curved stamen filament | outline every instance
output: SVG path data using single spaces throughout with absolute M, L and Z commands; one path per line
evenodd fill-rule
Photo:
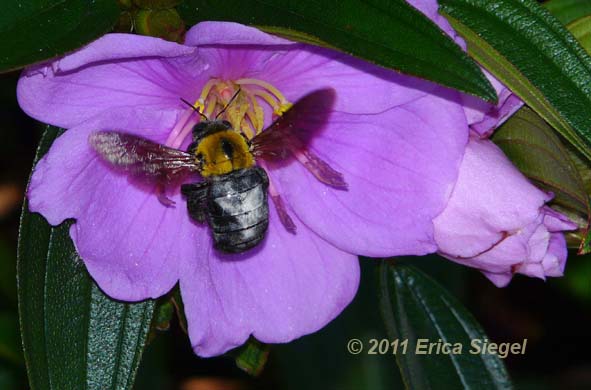
M 249 84 L 258 86 L 269 91 L 278 98 L 279 102 L 283 105 L 284 104 L 288 104 L 289 102 L 281 92 L 269 83 L 265 82 L 261 80 L 249 78 L 244 78 L 234 81 L 238 85 L 247 85 Z
M 233 81 L 229 80 L 225 81 L 218 78 L 211 78 L 204 85 L 198 98 L 193 105 L 195 109 L 211 120 L 215 119 L 215 114 L 224 111 L 221 118 L 229 121 L 234 129 L 242 133 L 250 139 L 261 132 L 265 125 L 265 112 L 261 104 L 266 103 L 273 111 L 273 117 L 280 116 L 290 108 L 291 104 L 279 90 L 268 82 L 252 78 L 244 78 Z M 191 133 L 193 126 L 202 119 L 191 115 L 196 113 L 191 109 L 181 115 L 178 122 L 171 132 L 166 142 L 168 146 L 178 148 Z M 238 90 L 239 91 L 234 101 L 230 102 Z
M 205 102 L 210 92 L 213 87 L 214 86 L 220 82 L 220 80 L 213 78 L 212 78 L 205 84 L 199 97 L 195 103 L 194 106 L 200 110 L 202 113 L 205 107 Z
M 190 109 L 184 112 L 181 116 L 169 135 L 165 143 L 167 145 L 172 147 L 176 142 L 177 139 L 185 132 L 184 130 L 188 122 L 190 122 L 191 117 L 194 113 L 194 110 Z
M 213 113 L 216 107 L 217 102 L 218 100 L 215 94 L 210 96 L 212 97 L 207 100 L 209 100 L 207 103 L 207 108 L 204 113 L 204 115 L 208 118 L 212 118 Z

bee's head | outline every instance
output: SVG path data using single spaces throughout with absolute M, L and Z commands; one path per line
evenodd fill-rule
M 206 121 L 202 121 L 195 125 L 192 130 L 193 141 L 197 145 L 205 138 L 210 135 L 214 134 L 221 131 L 231 130 L 232 127 L 229 121 L 223 120 L 215 120 L 211 121 L 207 119 Z

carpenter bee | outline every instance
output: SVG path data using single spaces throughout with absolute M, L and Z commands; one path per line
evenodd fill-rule
M 240 253 L 252 248 L 262 241 L 268 227 L 269 216 L 268 201 L 269 180 L 265 170 L 255 164 L 290 164 L 292 159 L 299 161 L 319 180 L 333 187 L 346 189 L 346 184 L 341 174 L 311 152 L 308 146 L 315 133 L 322 130 L 329 116 L 335 97 L 334 89 L 320 89 L 303 97 L 266 129 L 249 140 L 245 135 L 233 129 L 229 122 L 216 119 L 231 103 L 233 98 L 214 120 L 209 120 L 189 103 L 185 101 L 206 119 L 193 126 L 192 133 L 193 141 L 186 152 L 165 146 L 135 135 L 114 131 L 102 131 L 91 134 L 89 138 L 90 145 L 106 163 L 130 176 L 151 184 L 156 184 L 160 191 L 160 200 L 169 207 L 175 204 L 164 195 L 165 188 L 183 182 L 189 174 L 199 174 L 203 180 L 181 185 L 181 192 L 186 199 L 189 216 L 198 223 L 209 223 L 216 249 L 230 253 Z M 295 234 L 295 225 L 288 214 L 280 196 L 271 188 L 270 194 L 282 223 L 288 231 Z

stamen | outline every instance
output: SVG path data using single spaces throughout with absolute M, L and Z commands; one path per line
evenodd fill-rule
M 257 100 L 255 96 L 247 92 L 247 97 L 251 100 L 250 109 L 246 112 L 250 120 L 254 127 L 254 134 L 258 134 L 258 133 L 262 132 L 264 125 L 264 111 L 260 105 L 259 105 Z
M 241 131 L 249 140 L 253 138 L 255 135 L 255 131 L 254 133 L 252 126 L 248 123 L 243 121 L 240 127 Z
M 194 106 L 199 109 L 199 111 L 203 112 L 205 107 L 205 102 L 213 86 L 220 82 L 220 80 L 219 79 L 211 78 L 205 85 L 202 90 L 202 92 L 200 96 L 196 102 L 195 102 Z
M 260 97 L 268 103 L 273 109 L 274 114 L 277 115 L 282 115 L 281 109 L 281 105 L 278 102 L 275 97 L 266 92 L 259 90 L 255 90 L 251 92 L 251 93 L 253 97 L 259 96 Z
M 189 109 L 184 112 L 181 116 L 178 121 L 173 128 L 166 141 L 165 144 L 172 147 L 176 140 L 183 131 L 188 121 L 190 121 L 191 116 L 195 113 L 193 109 Z
M 277 97 L 279 101 L 282 105 L 290 103 L 279 90 L 269 83 L 265 82 L 261 80 L 249 78 L 240 79 L 234 82 L 239 85 L 250 84 L 259 86 L 273 93 Z
M 235 131 L 239 131 L 249 139 L 262 132 L 265 125 L 265 112 L 261 105 L 264 100 L 273 110 L 273 116 L 280 116 L 288 110 L 292 105 L 279 90 L 269 83 L 252 78 L 245 78 L 234 81 L 230 80 L 226 81 L 216 78 L 212 78 L 207 81 L 201 90 L 200 95 L 193 106 L 204 116 L 208 118 L 214 118 L 216 113 L 222 112 L 232 98 L 236 96 L 234 101 L 221 116 L 230 122 Z M 172 130 L 166 142 L 168 146 L 178 148 L 190 134 L 193 127 L 201 119 L 191 116 L 196 113 L 191 109 L 181 115 L 178 122 Z
M 207 118 L 211 118 L 213 117 L 213 113 L 215 109 L 217 103 L 217 99 L 215 95 L 210 95 L 212 96 L 208 98 L 207 108 L 204 114 Z
M 169 142 L 167 141 L 167 145 L 173 148 L 178 149 L 191 132 L 194 126 L 199 120 L 189 118 L 189 119 L 182 128 L 179 134 Z

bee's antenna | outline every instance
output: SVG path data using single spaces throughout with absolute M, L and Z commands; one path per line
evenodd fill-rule
M 222 113 L 226 111 L 226 110 L 231 104 L 235 99 L 241 91 L 240 87 L 234 94 L 223 109 L 216 115 L 215 119 L 217 119 Z
M 201 112 L 192 104 L 183 98 L 181 96 L 180 100 L 191 107 L 191 108 L 206 120 L 209 120 L 206 115 L 205 115 Z M 216 117 L 217 119 L 217 116 Z

